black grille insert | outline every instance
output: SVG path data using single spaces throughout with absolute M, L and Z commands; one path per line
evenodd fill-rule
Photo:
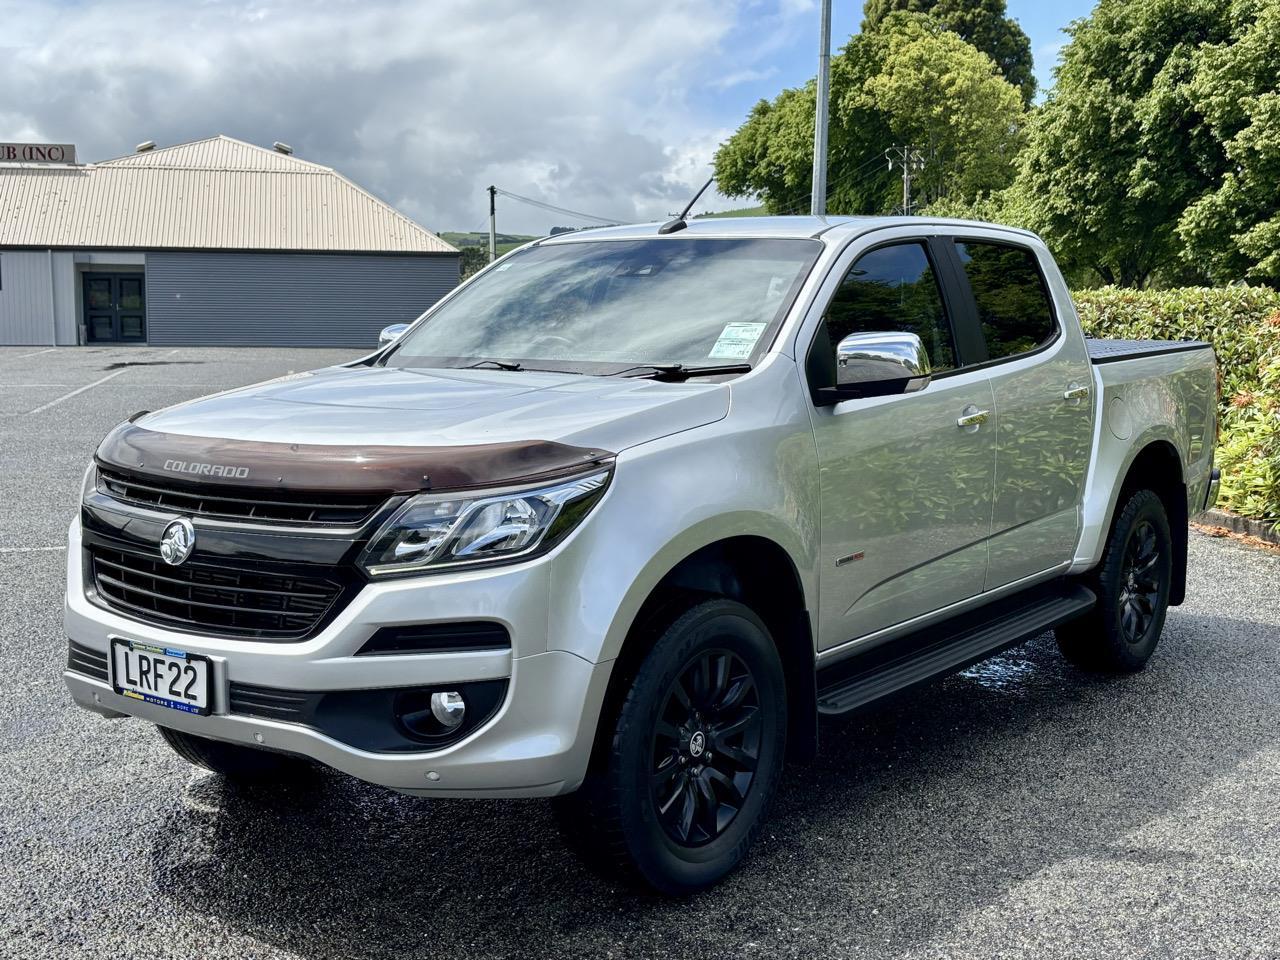
M 312 718 L 316 705 L 323 694 L 290 691 L 236 682 L 231 682 L 229 693 L 230 712 L 287 722 L 308 723 Z
M 104 682 L 108 681 L 108 658 L 106 653 L 96 651 L 72 641 L 69 645 L 68 664 L 68 670 L 79 673 Z
M 358 656 L 426 653 L 443 653 L 482 650 L 509 650 L 511 646 L 510 634 L 502 624 L 488 621 L 469 621 L 432 624 L 408 625 L 379 628 L 358 651 Z
M 101 602 L 129 616 L 168 627 L 266 639 L 292 640 L 305 637 L 325 620 L 343 592 L 343 584 L 331 579 L 239 567 L 220 561 L 190 561 L 177 567 L 165 564 L 158 558 L 92 543 L 87 549 L 92 581 Z
M 98 467 L 98 490 L 114 499 L 148 508 L 225 520 L 332 527 L 362 527 L 387 499 L 384 495 L 303 494 L 296 497 L 283 490 L 260 491 L 215 486 L 167 484 L 154 479 L 140 480 L 110 469 Z

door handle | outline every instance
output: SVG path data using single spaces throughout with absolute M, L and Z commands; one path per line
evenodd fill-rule
M 1063 399 L 1069 401 L 1080 401 L 1089 396 L 1090 392 L 1089 386 L 1072 383 L 1068 387 L 1063 394 Z
M 975 430 L 988 421 L 990 415 L 990 411 L 980 409 L 973 405 L 969 405 L 964 408 L 961 415 L 957 420 L 957 427 L 964 429 L 971 428 Z

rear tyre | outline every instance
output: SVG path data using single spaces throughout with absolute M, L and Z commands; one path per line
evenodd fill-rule
M 786 738 L 786 693 L 781 661 L 767 627 L 751 609 L 732 600 L 717 599 L 693 604 L 662 632 L 641 664 L 612 725 L 610 742 L 579 791 L 556 802 L 557 821 L 570 844 L 596 871 L 671 895 L 687 894 L 714 884 L 741 861 L 757 834 L 781 774 Z
M 1168 520 L 1162 501 L 1154 492 L 1145 489 L 1132 492 L 1119 510 L 1100 565 L 1090 578 L 1090 585 L 1098 597 L 1098 603 L 1088 615 L 1056 629 L 1056 639 L 1065 658 L 1084 669 L 1111 672 L 1134 672 L 1143 668 L 1155 650 L 1162 632 L 1171 590 L 1173 562 L 1173 543 Z
M 234 781 L 259 784 L 292 782 L 309 776 L 315 768 L 303 758 L 206 738 L 159 726 L 158 731 L 167 744 L 184 760 Z

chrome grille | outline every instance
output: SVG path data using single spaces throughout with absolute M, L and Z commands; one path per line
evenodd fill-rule
M 193 561 L 177 566 L 166 565 L 158 558 L 92 543 L 86 548 L 93 587 L 104 604 L 126 615 L 167 627 L 226 635 L 283 640 L 301 639 L 311 633 L 324 621 L 343 593 L 343 583 L 327 578 L 274 573 L 235 565 L 218 559 Z
M 203 485 L 186 487 L 176 484 L 170 485 L 152 478 L 141 480 L 107 468 L 98 467 L 98 491 L 114 499 L 156 510 L 227 520 L 334 527 L 359 527 L 364 525 L 387 499 L 381 495 L 365 495 L 315 494 L 294 496 L 283 490 L 268 491 Z

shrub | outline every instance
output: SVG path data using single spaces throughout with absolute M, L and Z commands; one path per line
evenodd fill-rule
M 1144 291 L 1110 287 L 1073 294 L 1086 333 L 1099 337 L 1172 340 L 1192 338 L 1211 342 L 1217 356 L 1221 381 L 1221 433 L 1216 462 L 1224 473 L 1219 505 L 1243 516 L 1280 523 L 1280 291 L 1259 287 L 1193 288 L 1158 291 Z

